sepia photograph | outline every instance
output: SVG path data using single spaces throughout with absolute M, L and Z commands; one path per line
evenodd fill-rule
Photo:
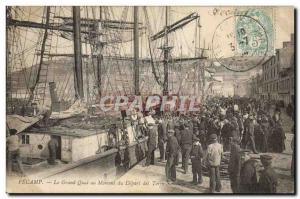
M 295 29 L 296 17 L 296 8 L 292 6 L 175 6 L 171 5 L 145 6 L 70 5 L 66 6 L 14 6 L 5 6 L 6 27 L 5 32 L 6 80 L 6 193 L 11 194 L 182 194 L 229 195 L 296 194 L 296 141 L 295 135 L 296 85 Z

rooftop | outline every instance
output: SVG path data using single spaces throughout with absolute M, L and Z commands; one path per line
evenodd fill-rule
M 91 129 L 84 129 L 72 128 L 60 126 L 52 126 L 54 127 L 42 128 L 34 128 L 34 127 L 24 132 L 29 133 L 33 133 L 42 134 L 40 133 L 55 135 L 64 136 L 79 137 L 77 138 L 85 137 L 98 134 L 105 133 L 106 131 L 106 129 L 97 129 L 99 130 Z
M 76 137 L 85 137 L 98 134 L 107 132 L 111 127 L 115 123 L 118 127 L 120 124 L 119 118 L 105 116 L 107 117 L 94 117 L 87 118 L 81 117 L 75 117 L 59 121 L 59 123 L 55 125 L 47 127 L 34 126 L 25 131 L 28 133 L 28 132 L 35 133 L 44 133 L 54 135 L 60 135 Z

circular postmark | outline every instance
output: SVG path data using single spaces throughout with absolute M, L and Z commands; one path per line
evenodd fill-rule
M 266 31 L 263 25 L 256 19 L 246 15 L 235 15 L 226 18 L 217 26 L 213 35 L 212 44 L 212 49 L 213 55 L 217 62 L 219 62 L 221 65 L 229 70 L 239 72 L 244 72 L 250 70 L 254 68 L 263 62 L 267 54 L 269 45 L 268 44 L 268 36 Z

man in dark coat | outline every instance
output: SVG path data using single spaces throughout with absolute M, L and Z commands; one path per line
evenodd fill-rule
M 242 164 L 240 175 L 240 182 L 239 193 L 257 193 L 257 182 L 258 184 L 257 177 L 257 171 L 256 169 L 258 161 L 255 159 L 251 158 L 247 160 Z M 247 155 L 245 155 L 246 157 L 247 157 Z
M 175 130 L 175 136 L 177 140 L 178 143 L 181 143 L 181 132 L 182 128 L 181 127 L 181 123 L 180 121 L 176 121 L 175 124 L 174 129 L 175 127 L 174 132 Z M 178 154 L 176 157 L 176 166 L 178 165 L 179 159 L 179 153 L 181 149 L 180 150 L 180 146 L 179 145 Z
M 271 143 L 273 147 L 273 152 L 280 153 L 282 153 L 285 149 L 285 141 L 286 137 L 280 121 L 279 120 L 279 115 L 275 115 L 274 119 L 275 118 L 273 130 L 271 137 Z
M 157 133 L 153 123 L 149 123 L 148 126 L 149 129 L 148 140 L 147 144 L 148 148 L 146 160 L 146 162 L 144 166 L 149 166 L 150 164 L 150 163 L 154 165 L 154 161 L 155 157 L 154 156 L 154 152 L 156 148 L 156 135 Z
M 199 126 L 199 134 L 200 142 L 202 145 L 203 149 L 207 148 L 206 147 L 206 128 L 207 128 L 205 115 L 203 114 L 201 118 L 201 120 Z
M 233 112 L 229 112 L 228 115 L 228 120 L 231 127 L 231 131 L 230 136 L 231 138 L 235 138 L 240 139 L 240 132 L 239 127 L 238 120 L 233 114 Z
M 241 143 L 241 147 L 244 149 L 246 148 L 246 143 L 247 135 L 246 137 L 250 121 L 249 115 L 247 115 L 245 120 L 244 121 L 243 125 L 244 127 L 244 131 L 242 137 Z
M 231 147 L 230 156 L 228 168 L 229 175 L 231 188 L 233 193 L 238 193 L 239 191 L 240 177 L 241 163 L 241 159 L 240 155 L 241 151 L 239 144 L 239 139 L 235 138 L 232 140 Z
M 174 135 L 174 130 L 172 129 L 171 128 L 168 132 L 168 138 L 166 150 L 166 155 L 167 161 L 165 169 L 167 179 L 168 183 L 170 179 L 172 181 L 175 182 L 176 180 L 176 166 L 178 153 L 179 149 L 179 145 L 175 136 Z
M 242 133 L 243 135 L 244 128 L 242 116 L 241 116 L 237 105 L 235 105 L 234 108 L 234 116 L 237 120 L 238 128 L 239 132 L 239 136 L 241 140 Z
M 53 165 L 57 164 L 56 162 L 56 158 L 58 146 L 58 143 L 57 138 L 56 140 L 54 136 L 51 136 L 51 138 L 49 142 L 48 141 L 49 157 L 49 161 L 48 159 L 49 164 Z
M 193 132 L 195 135 L 195 132 L 199 130 L 200 121 L 199 120 L 195 114 L 192 120 L 193 126 Z
M 201 160 L 203 156 L 203 150 L 201 145 L 199 141 L 199 138 L 195 137 L 194 136 L 194 141 L 191 152 L 190 156 L 191 158 L 192 165 L 193 181 L 194 184 L 202 184 L 202 171 Z
M 178 120 L 175 124 L 174 128 L 175 127 L 174 129 L 175 133 L 174 137 L 175 136 L 179 144 L 180 142 L 181 144 L 181 130 L 183 130 L 180 125 L 180 123 Z
M 224 124 L 221 130 L 221 138 L 222 142 L 224 145 L 224 151 L 229 151 L 230 148 L 229 143 L 230 145 L 230 140 L 232 128 L 229 122 L 227 121 L 229 120 L 224 120 Z
M 276 173 L 273 169 L 271 165 L 272 163 L 272 156 L 268 155 L 261 155 L 260 157 L 262 165 L 264 166 L 264 170 L 261 173 L 259 181 L 258 188 L 260 193 L 276 193 L 277 191 L 278 182 L 278 178 Z
M 218 125 L 218 120 L 216 116 L 211 116 L 213 117 L 209 120 L 207 130 L 207 139 L 208 141 L 208 137 L 212 134 L 216 134 L 219 138 L 220 134 L 220 127 Z
M 259 152 L 264 152 L 263 147 L 264 149 L 264 134 L 261 124 L 261 119 L 259 116 L 257 119 L 257 122 L 254 126 L 254 138 L 256 150 Z
M 159 120 L 158 129 L 158 146 L 160 154 L 160 161 L 164 161 L 165 159 L 165 144 L 167 140 L 167 127 L 165 123 L 162 119 Z
M 189 123 L 185 122 L 184 124 L 184 128 L 181 133 L 181 141 L 182 159 L 182 167 L 184 171 L 185 175 L 187 173 L 188 169 L 188 163 L 190 158 L 190 154 L 193 142 L 193 136 L 192 129 L 189 128 Z
M 244 145 L 245 149 L 249 143 L 251 146 L 251 150 L 252 148 L 253 153 L 258 154 L 258 153 L 255 146 L 254 128 L 255 127 L 254 124 L 254 118 L 251 114 L 249 117 L 249 123 L 247 125 L 245 133 L 246 133 L 245 138 L 245 147 Z
M 268 144 L 270 133 L 270 128 L 267 116 L 263 115 L 262 114 L 261 126 L 263 133 L 263 151 L 261 152 L 268 152 L 269 150 L 269 142 Z

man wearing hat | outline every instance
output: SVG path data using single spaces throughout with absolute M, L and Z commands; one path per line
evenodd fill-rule
M 167 142 L 166 153 L 167 161 L 165 169 L 166 176 L 168 183 L 171 179 L 172 182 L 176 181 L 176 168 L 178 153 L 179 149 L 179 145 L 177 140 L 175 136 L 174 135 L 174 130 L 172 129 L 171 128 L 168 132 L 168 138 Z
M 8 154 L 7 158 L 8 162 L 8 167 L 7 165 L 8 171 L 8 175 L 11 175 L 13 163 L 17 161 L 19 172 L 22 174 L 20 175 L 24 175 L 24 172 L 21 159 L 20 160 L 19 142 L 19 137 L 15 134 L 17 134 L 17 130 L 15 129 L 10 129 L 9 132 L 9 137 L 7 137 L 7 142 Z
M 37 116 L 39 113 L 40 112 L 36 102 L 32 102 L 31 104 L 31 108 L 30 106 L 28 112 L 30 116 Z
M 156 148 L 157 143 L 156 142 L 156 134 L 157 136 L 156 129 L 154 127 L 154 123 L 149 123 L 148 126 L 149 129 L 148 134 L 148 141 L 147 143 L 148 149 L 147 153 L 146 162 L 144 166 L 149 166 L 150 164 L 150 163 L 154 165 L 154 161 L 155 157 L 154 156 L 154 152 Z
M 58 149 L 59 145 L 58 141 L 55 136 L 51 135 L 51 138 L 48 143 L 49 157 L 48 162 L 50 165 L 54 165 L 57 164 L 56 159 Z
M 233 138 L 230 149 L 230 156 L 228 168 L 229 175 L 231 188 L 233 193 L 238 193 L 239 189 L 240 178 L 241 162 L 240 152 L 241 150 L 239 144 L 239 139 L 237 138 Z
M 272 165 L 272 156 L 268 155 L 261 155 L 260 158 L 262 164 L 264 168 L 264 169 L 261 173 L 258 185 L 259 191 L 261 193 L 276 193 L 277 191 L 278 182 L 278 178 L 276 173 L 273 169 L 271 165 Z
M 237 120 L 239 134 L 240 140 L 242 135 L 243 134 L 244 128 L 242 117 L 240 114 L 238 105 L 235 104 L 234 107 L 234 116 Z
M 207 127 L 206 122 L 206 118 L 204 114 L 204 112 L 201 117 L 201 120 L 199 126 L 199 134 L 200 142 L 202 145 L 203 149 L 206 149 L 206 131 Z
M 167 127 L 164 120 L 161 117 L 158 122 L 158 146 L 160 154 L 160 161 L 164 161 L 165 159 L 165 144 L 167 140 Z
M 188 127 L 190 127 L 188 122 L 185 122 L 184 124 L 184 128 L 181 133 L 181 141 L 182 159 L 182 167 L 184 171 L 184 174 L 186 174 L 188 170 L 188 164 L 190 157 L 190 153 L 192 148 L 193 140 L 193 135 L 192 130 Z
M 258 160 L 257 160 L 253 157 L 251 157 L 247 154 L 251 151 L 245 150 L 240 152 L 244 155 L 245 162 L 242 165 L 240 175 L 240 182 L 239 193 L 257 193 L 257 182 L 258 184 L 257 177 L 257 166 Z
M 203 156 L 203 152 L 202 147 L 199 141 L 200 141 L 199 138 L 195 137 L 193 139 L 193 144 L 190 156 L 191 158 L 192 165 L 193 181 L 192 183 L 197 184 L 202 184 L 202 171 L 201 160 Z
M 249 119 L 250 114 L 246 114 L 242 117 L 244 117 L 244 123 L 243 121 L 244 130 L 242 135 L 241 146 L 244 150 L 246 147 L 246 142 L 247 140 L 245 139 L 249 139 L 247 137 L 248 132 L 248 128 L 250 121 L 250 117 Z
M 220 192 L 222 187 L 221 185 L 220 176 L 220 172 L 219 167 L 220 167 L 223 150 L 223 146 L 222 145 L 218 143 L 216 134 L 211 134 L 209 137 L 209 144 L 207 148 L 207 160 L 210 172 L 210 192 L 212 193 L 216 192 L 214 191 Z
M 254 117 L 253 115 L 249 115 L 249 122 L 247 124 L 245 134 L 246 132 L 245 137 L 245 141 L 244 145 L 245 144 L 244 148 L 246 148 L 249 143 L 250 143 L 252 151 L 254 152 L 252 153 L 258 154 L 258 153 L 255 146 L 254 133 L 254 127 L 255 129 L 254 121 Z
M 224 147 L 224 151 L 229 151 L 230 149 L 230 141 L 232 138 L 232 131 L 234 130 L 230 122 L 228 121 L 230 120 L 224 119 L 223 124 L 223 126 L 221 130 L 221 140 L 223 141 Z
M 175 122 L 175 128 L 174 126 L 175 130 L 174 128 L 175 133 L 174 135 L 176 138 L 178 143 L 181 143 L 181 131 L 182 131 L 184 127 L 181 126 L 181 122 L 179 120 Z M 178 153 L 176 160 L 176 166 L 178 165 L 179 159 L 179 154 L 181 150 L 180 148 L 180 144 L 179 146 Z

